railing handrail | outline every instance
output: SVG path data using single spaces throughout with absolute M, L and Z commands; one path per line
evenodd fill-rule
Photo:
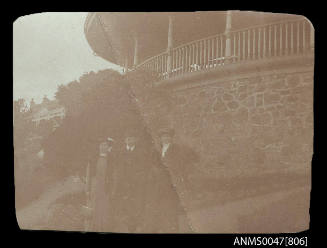
M 314 45 L 314 35 L 312 26 L 304 17 L 298 18 L 299 17 L 276 22 L 272 22 L 231 31 L 213 35 L 203 38 L 191 41 L 165 51 L 147 59 L 132 69 L 135 70 L 142 68 L 158 74 L 159 80 L 178 76 L 187 73 L 191 73 L 197 71 L 207 70 L 233 63 L 242 63 L 248 61 L 258 60 L 277 57 L 277 56 L 304 55 L 311 51 Z
M 136 68 L 140 67 L 150 61 L 156 58 L 157 57 L 161 56 L 168 53 L 166 52 L 168 51 L 165 51 L 159 54 L 149 58 L 144 61 L 136 66 Z
M 291 20 L 285 20 L 279 21 L 263 24 L 255 25 L 250 27 L 244 28 L 233 30 L 230 31 L 230 33 L 241 32 L 251 30 L 253 29 L 266 27 L 281 24 L 292 23 L 294 22 L 305 21 L 305 19 L 298 17 Z
M 307 20 L 302 17 L 297 17 L 291 20 L 285 20 L 274 22 L 263 24 L 256 25 L 246 28 L 239 29 L 235 30 L 232 30 L 228 33 L 232 34 L 240 32 L 244 32 L 250 30 L 252 30 L 258 28 L 263 28 L 275 25 L 288 23 L 292 23 Z M 182 48 L 201 42 L 207 40 L 220 37 L 225 37 L 226 33 L 222 33 L 213 35 L 203 38 L 199 39 L 188 42 L 173 48 L 172 51 L 175 51 Z M 168 53 L 168 51 L 165 51 L 161 53 L 151 57 L 147 59 L 135 67 L 138 68 L 142 66 L 148 62 Z

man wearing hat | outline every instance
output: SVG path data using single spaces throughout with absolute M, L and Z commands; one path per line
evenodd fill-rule
M 202 189 L 203 191 L 202 184 L 200 188 L 199 187 L 200 185 L 194 181 L 195 178 L 197 182 L 204 180 L 204 176 L 202 172 L 197 168 L 197 164 L 199 161 L 199 156 L 190 148 L 184 145 L 174 143 L 174 130 L 166 127 L 159 130 L 159 135 L 161 147 L 161 158 L 163 162 L 170 170 L 172 174 L 172 178 L 180 194 L 188 198 L 188 200 L 193 200 L 199 192 L 200 194 Z
M 138 130 L 133 129 L 131 128 L 125 132 L 124 142 L 119 155 L 117 164 L 114 166 L 113 199 L 116 216 L 117 230 L 113 231 L 126 232 L 139 232 L 144 210 L 147 184 L 147 176 L 148 170 L 145 168 L 150 165 L 147 161 L 147 155 L 145 150 L 139 144 L 139 139 Z

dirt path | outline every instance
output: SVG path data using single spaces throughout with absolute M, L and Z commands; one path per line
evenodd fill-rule
M 250 222 L 247 230 L 252 229 L 255 221 L 253 217 L 257 214 L 263 215 L 263 211 L 267 217 L 278 218 L 280 214 L 281 216 L 283 211 L 286 213 L 292 213 L 292 211 L 298 211 L 298 221 L 297 226 L 293 226 L 293 230 L 286 230 L 290 232 L 304 231 L 295 229 L 305 229 L 309 222 L 309 211 L 310 189 L 309 185 L 304 187 L 300 187 L 290 190 L 271 193 L 255 197 L 251 197 L 244 199 L 226 203 L 192 212 L 189 215 L 195 228 L 205 233 L 231 233 L 244 232 L 240 229 L 241 225 L 240 220 L 243 216 L 250 216 Z M 283 230 L 283 219 L 280 223 L 275 222 L 276 227 L 269 227 L 265 226 L 255 231 L 259 233 L 269 231 L 271 229 L 276 228 L 276 230 Z M 276 204 L 284 209 L 281 211 L 275 209 Z M 299 207 L 296 200 L 300 198 L 303 199 Z M 264 230 L 265 227 L 268 230 Z
M 17 211 L 16 212 L 17 221 L 21 229 L 25 229 L 36 230 L 42 227 L 46 221 L 49 208 L 51 204 L 57 199 L 67 194 L 80 192 L 84 190 L 84 184 L 77 178 L 71 176 L 62 181 L 56 183 L 49 187 L 50 189 L 43 193 L 38 199 L 34 201 L 24 208 Z

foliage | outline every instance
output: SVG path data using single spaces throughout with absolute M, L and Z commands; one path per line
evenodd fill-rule
M 54 173 L 58 173 L 64 175 L 75 173 L 83 173 L 86 165 L 88 161 L 94 163 L 97 156 L 99 142 L 109 137 L 113 138 L 118 142 L 122 142 L 122 138 L 126 130 L 135 129 L 142 127 L 141 120 L 130 94 L 129 85 L 130 81 L 123 75 L 111 70 L 106 70 L 96 73 L 91 73 L 83 75 L 79 81 L 74 81 L 65 86 L 59 86 L 56 95 L 57 100 L 66 108 L 66 116 L 62 124 L 44 141 L 45 161 L 46 166 L 53 169 Z

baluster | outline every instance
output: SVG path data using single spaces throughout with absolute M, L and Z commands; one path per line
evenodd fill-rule
M 185 68 L 186 66 L 185 71 L 188 72 L 189 70 L 190 56 L 189 46 L 187 46 L 185 47 L 186 51 L 186 61 Z
M 182 64 L 183 68 L 182 71 L 184 72 L 186 71 L 187 59 L 187 48 L 186 46 L 182 49 L 183 53 Z
M 241 40 L 240 42 L 241 38 L 241 32 L 238 32 L 238 44 L 237 53 L 238 53 L 237 57 L 237 61 L 240 61 L 241 57 L 240 59 L 241 55 Z
M 277 56 L 277 25 L 274 25 L 274 56 Z
M 168 54 L 165 54 L 164 57 L 164 72 L 168 72 L 168 65 L 167 60 L 168 58 Z
M 185 46 L 184 50 L 185 52 L 185 57 L 184 62 L 185 60 L 184 67 L 184 72 L 187 72 L 188 68 L 188 58 L 189 54 L 188 50 L 188 46 Z
M 179 73 L 178 72 L 179 64 L 179 49 L 176 49 L 176 61 L 175 74 Z
M 177 59 L 177 50 L 174 50 L 173 53 L 173 60 L 172 73 L 174 76 L 175 72 L 175 68 L 178 66 L 176 65 Z
M 175 74 L 178 74 L 179 63 L 180 53 L 179 49 L 176 49 L 176 61 Z
M 200 41 L 200 45 L 199 50 L 200 51 L 199 58 L 200 62 L 199 60 L 200 64 L 200 68 L 201 70 L 203 65 L 202 60 L 202 55 L 203 51 L 201 50 L 203 50 L 203 46 L 202 41 Z
M 176 50 L 173 50 L 172 53 L 172 65 L 171 72 L 168 72 L 173 74 L 174 72 L 174 70 L 176 66 L 176 56 L 177 58 L 176 54 Z
M 196 63 L 195 54 L 195 46 L 196 46 L 193 42 L 192 47 L 192 65 L 193 67 Z M 191 70 L 193 69 L 192 67 Z
M 257 54 L 257 58 L 260 59 L 261 55 L 261 51 L 260 50 L 261 46 L 260 45 L 261 39 L 260 35 L 261 37 L 261 28 L 258 28 L 258 47 L 257 52 L 258 50 Z
M 192 44 L 190 45 L 189 46 L 189 57 L 188 70 L 190 73 L 191 69 L 191 65 L 193 64 L 193 44 Z
M 184 71 L 185 66 L 186 62 L 185 63 L 186 55 L 186 51 L 184 46 L 182 49 L 181 47 L 181 52 L 182 58 L 181 56 L 181 61 L 182 65 L 181 63 L 181 68 L 180 72 L 183 73 Z
M 237 61 L 236 60 L 236 33 L 231 34 L 233 35 L 233 52 L 234 50 L 233 58 L 233 62 Z
M 263 58 L 265 58 L 266 54 L 266 27 L 263 27 L 263 51 L 262 55 L 263 53 Z
M 181 49 L 181 68 L 180 73 L 182 74 L 184 72 L 185 64 L 185 57 L 186 59 L 185 52 L 185 47 L 184 47 L 182 48 Z
M 300 22 L 297 22 L 297 53 L 301 52 L 300 51 Z
M 208 50 L 207 58 L 208 64 L 208 68 L 210 68 L 211 61 L 210 61 L 211 47 L 211 41 L 212 40 L 208 39 L 208 43 L 207 52 Z
M 203 60 L 204 64 L 204 68 L 208 67 L 207 66 L 207 43 L 206 45 L 207 41 L 205 40 L 203 41 L 204 45 L 204 51 L 203 49 L 204 57 L 204 62 Z
M 177 55 L 178 53 L 177 60 L 176 74 L 179 74 L 179 69 L 181 65 L 181 60 L 180 62 L 181 57 L 181 53 L 180 49 L 177 49 L 177 53 L 178 51 Z
M 160 62 L 161 56 L 158 56 L 157 59 L 157 73 L 161 72 L 160 71 Z
M 293 23 L 291 23 L 291 29 L 290 33 L 291 37 L 291 42 L 290 46 L 291 50 L 291 54 L 293 54 L 294 50 L 294 46 L 293 41 L 294 43 L 293 38 Z
M 215 52 L 215 38 L 212 38 L 212 44 L 211 42 L 212 48 L 212 55 L 211 53 L 212 59 L 212 67 L 214 67 L 214 65 L 215 59 L 214 61 L 215 57 L 215 54 L 214 56 Z
M 156 56 L 155 63 L 155 71 L 158 72 L 158 56 Z
M 179 75 L 182 70 L 182 65 L 183 67 L 182 62 L 183 56 L 182 52 L 183 52 L 181 48 L 179 50 L 179 58 L 178 62 L 179 60 L 178 64 L 179 62 L 178 67 L 178 73 Z
M 288 55 L 288 23 L 285 23 L 285 55 Z
M 218 60 L 219 56 L 219 36 L 217 36 L 216 39 L 216 53 L 215 60 L 214 64 L 217 65 Z
M 211 62 L 211 50 L 212 48 L 211 43 L 211 39 L 208 39 L 207 55 L 207 57 L 208 68 L 210 68 Z
M 211 37 L 209 40 L 209 43 L 208 53 L 209 63 L 209 69 L 211 67 L 212 63 L 212 53 L 213 41 Z
M 303 46 L 303 53 L 306 49 L 306 45 L 305 34 L 305 21 L 302 22 L 303 26 L 302 33 L 303 31 L 303 43 L 302 48 Z
M 152 71 L 154 72 L 156 68 L 156 57 L 154 57 L 154 59 L 152 61 Z
M 154 68 L 155 72 L 157 72 L 158 56 L 155 57 Z
M 210 62 L 210 39 L 209 39 L 205 41 L 207 44 L 206 57 L 207 55 L 207 62 L 206 60 L 207 66 L 206 66 L 208 69 Z
M 279 53 L 281 57 L 283 54 L 282 50 L 283 48 L 282 42 L 283 44 L 282 35 L 282 24 L 279 25 L 280 29 L 279 27 L 280 39 L 280 53 Z
M 160 73 L 161 77 L 164 71 L 163 68 L 163 62 L 164 64 L 163 60 L 164 56 L 163 53 L 160 57 Z
M 183 49 L 183 54 L 182 65 L 183 67 L 182 71 L 185 72 L 187 71 L 188 55 L 187 47 L 186 45 Z
M 197 70 L 199 63 L 199 44 L 200 43 L 196 42 L 196 53 L 195 54 L 196 64 L 194 69 Z
M 258 59 L 261 59 L 262 58 L 261 47 L 261 38 L 262 28 L 259 28 L 258 33 Z
M 250 35 L 250 30 L 248 30 L 248 56 L 247 54 L 248 59 L 251 59 L 251 55 L 250 48 L 251 44 Z
M 257 58 L 256 57 L 256 39 L 255 30 L 254 28 L 252 34 L 253 32 L 253 59 Z
M 271 26 L 269 26 L 268 37 L 268 52 L 270 57 L 272 54 L 272 52 L 271 49 L 272 51 L 271 46 L 272 48 L 271 43 L 272 39 L 271 34 Z
M 243 58 L 241 59 L 245 60 L 246 53 L 245 46 L 245 40 L 246 40 L 245 36 L 246 34 L 244 30 L 243 33 Z
M 223 36 L 220 36 L 220 56 L 218 56 L 222 59 L 219 60 L 219 64 L 222 64 L 223 62 L 222 58 L 224 57 L 224 53 L 223 40 Z

